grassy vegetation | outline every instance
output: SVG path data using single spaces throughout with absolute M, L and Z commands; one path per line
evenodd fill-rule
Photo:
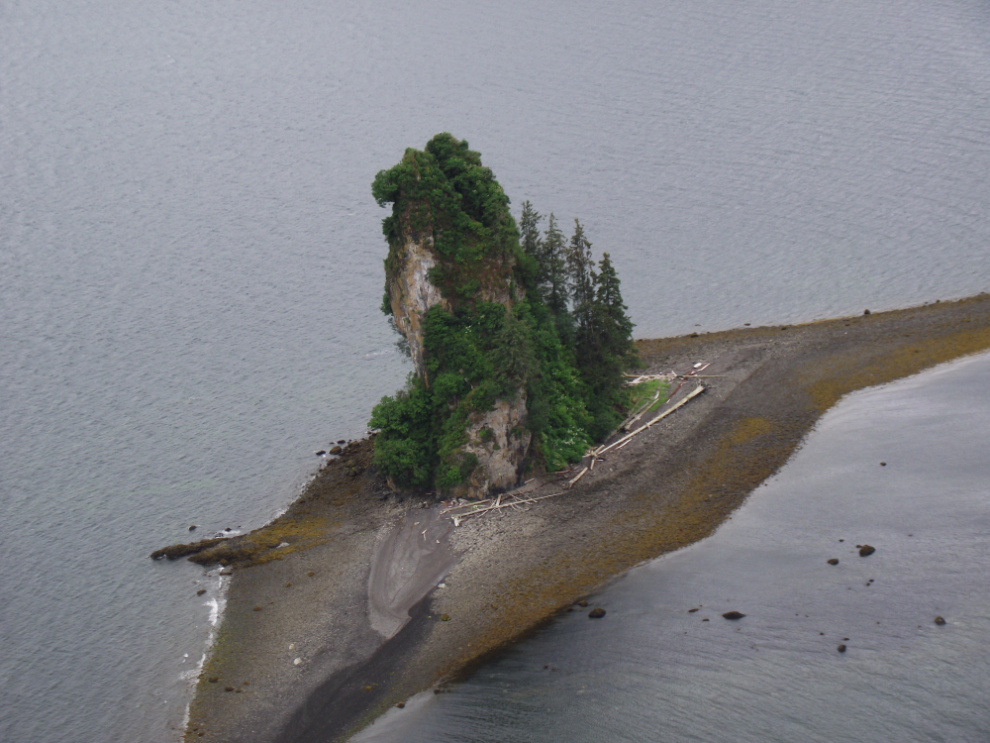
M 631 413 L 639 412 L 643 406 L 655 397 L 658 399 L 649 406 L 649 412 L 655 411 L 668 400 L 670 389 L 670 381 L 655 379 L 630 386 L 629 409 Z

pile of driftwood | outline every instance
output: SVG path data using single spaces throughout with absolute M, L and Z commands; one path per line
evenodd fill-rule
M 703 392 L 705 388 L 701 382 L 694 380 L 697 386 L 670 407 L 651 419 L 646 423 L 631 431 L 628 430 L 645 415 L 658 402 L 662 387 L 658 387 L 656 394 L 638 406 L 620 427 L 618 431 L 630 431 L 613 442 L 604 444 L 588 453 L 592 460 L 575 477 L 568 481 L 566 488 L 573 487 L 584 475 L 593 470 L 596 463 L 602 455 L 613 449 L 620 450 L 630 443 L 632 439 L 672 413 Z M 668 397 L 668 400 L 673 399 L 687 381 L 706 369 L 711 365 L 699 362 L 688 374 L 678 375 L 672 371 L 664 375 L 644 375 L 636 377 L 629 382 L 630 386 L 653 380 L 671 381 L 679 376 L 681 380 Z
M 516 491 L 500 494 L 496 498 L 465 504 L 458 504 L 441 509 L 441 515 L 450 513 L 455 527 L 460 525 L 461 521 L 474 516 L 504 508 L 515 508 L 544 499 L 561 495 L 566 491 L 561 491 L 529 498 L 521 497 L 524 493 Z M 526 485 L 517 490 L 523 491 Z

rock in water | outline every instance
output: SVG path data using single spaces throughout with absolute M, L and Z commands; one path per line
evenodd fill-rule
M 605 616 L 607 612 L 603 608 L 597 607 L 593 609 L 588 614 L 589 618 L 601 618 Z
M 725 619 L 730 620 L 737 620 L 745 617 L 746 615 L 734 610 L 722 614 Z
M 827 564 L 831 565 L 835 565 L 839 564 L 839 559 L 835 558 L 830 558 L 832 559 L 827 560 Z
M 844 644 L 840 644 L 837 648 L 838 652 L 842 653 L 846 652 L 847 646 Z
M 942 625 L 946 624 L 946 620 L 941 616 L 936 616 L 934 620 L 934 623 L 938 625 Z
M 859 550 L 859 554 L 862 558 L 873 554 L 876 550 L 875 548 L 867 544 L 863 544 Z

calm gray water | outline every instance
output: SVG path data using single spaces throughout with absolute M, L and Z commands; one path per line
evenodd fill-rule
M 747 743 L 897 741 L 901 743 L 949 741 L 974 743 L 990 741 L 990 475 L 990 353 L 901 382 L 853 394 L 825 416 L 798 454 L 711 538 L 635 570 L 592 600 L 609 612 L 600 622 L 587 619 L 585 611 L 569 614 L 444 695 L 420 694 L 403 710 L 394 710 L 355 738 L 355 743 L 452 742 L 634 741 L 643 743 L 732 740 Z M 865 542 L 878 550 L 862 559 L 854 547 Z M 747 615 L 735 623 L 720 616 L 731 609 Z
M 990 291 L 990 10 L 984 2 L 816 2 L 564 3 L 347 2 L 7 0 L 0 5 L 0 652 L 0 741 L 173 740 L 209 630 L 217 585 L 189 564 L 154 564 L 145 557 L 155 547 L 223 528 L 253 528 L 279 512 L 318 464 L 312 452 L 363 432 L 371 404 L 400 385 L 409 369 L 379 312 L 384 248 L 369 185 L 376 171 L 443 129 L 470 140 L 517 204 L 526 199 L 565 222 L 580 215 L 597 249 L 612 252 L 639 336 L 805 320 Z

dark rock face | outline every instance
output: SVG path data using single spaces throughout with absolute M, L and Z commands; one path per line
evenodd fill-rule
M 588 614 L 589 618 L 595 619 L 604 617 L 606 615 L 606 611 L 602 608 L 596 607 Z
M 830 558 L 832 559 L 827 560 L 827 564 L 831 565 L 835 565 L 839 564 L 839 559 L 835 558 Z
M 867 544 L 863 544 L 859 550 L 859 554 L 862 558 L 873 554 L 876 550 L 875 548 Z
M 730 620 L 737 620 L 745 617 L 746 615 L 734 610 L 722 614 L 725 619 Z

